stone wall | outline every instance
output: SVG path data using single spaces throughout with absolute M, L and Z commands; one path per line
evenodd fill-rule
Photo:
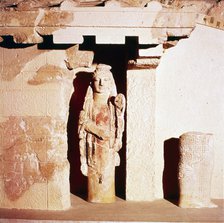
M 183 133 L 190 131 L 198 131 L 214 134 L 214 144 L 215 158 L 212 182 L 212 189 L 211 194 L 212 198 L 224 198 L 223 190 L 224 186 L 223 172 L 224 166 L 223 153 L 224 137 L 223 133 L 224 119 L 223 113 L 224 107 L 223 99 L 224 67 L 223 61 L 224 55 L 224 32 L 218 29 L 197 25 L 189 39 L 181 40 L 175 47 L 168 50 L 162 57 L 161 62 L 157 69 L 156 114 L 156 149 L 158 152 L 157 169 L 158 185 L 162 186 L 162 179 L 169 183 L 167 193 L 174 196 L 177 192 L 176 182 L 177 161 L 175 156 L 178 156 L 178 143 L 177 138 Z M 159 161 L 164 159 L 165 167 Z M 167 178 L 164 174 L 170 173 Z
M 0 101 L 1 105 L 0 124 L 0 206 L 8 208 L 27 208 L 38 209 L 59 210 L 69 208 L 70 204 L 69 165 L 67 158 L 67 126 L 69 102 L 73 88 L 73 81 L 75 70 L 69 70 L 66 66 L 65 59 L 69 66 L 73 68 L 79 66 L 78 62 L 84 64 L 90 58 L 91 63 L 92 54 L 82 59 L 82 53 L 78 53 L 76 46 L 67 50 L 39 50 L 36 45 L 31 47 L 10 49 L 6 48 L 0 48 L 1 58 Z M 75 63 L 73 56 L 76 52 Z

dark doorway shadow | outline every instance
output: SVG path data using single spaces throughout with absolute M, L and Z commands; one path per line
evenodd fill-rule
M 119 93 L 123 93 L 126 97 L 126 81 L 127 59 L 129 52 L 129 48 L 125 45 L 95 45 L 94 48 L 94 63 L 98 63 L 96 64 L 102 63 L 110 65 L 113 68 L 111 69 L 116 85 L 118 94 Z M 119 150 L 120 161 L 120 165 L 115 168 L 115 180 L 116 196 L 121 197 L 119 198 L 125 199 L 125 195 L 126 173 L 126 131 L 124 131 L 122 141 L 123 141 L 123 145 L 120 151 Z
M 70 100 L 69 109 L 69 114 L 67 126 L 68 142 L 68 158 L 70 165 L 70 189 L 71 193 L 76 195 L 84 199 L 86 198 L 87 192 L 87 177 L 81 174 L 80 167 L 80 154 L 79 147 L 78 126 L 79 114 L 82 109 L 86 92 L 91 80 L 91 73 L 81 72 L 76 74 L 76 77 L 73 83 L 74 91 Z
M 94 59 L 93 63 L 97 64 L 102 63 L 107 64 L 111 66 L 118 93 L 123 93 L 126 97 L 126 73 L 129 59 L 135 59 L 137 55 L 137 48 L 138 42 L 137 38 L 127 38 L 125 44 L 118 45 L 102 44 L 96 44 L 94 36 L 85 36 L 83 44 L 79 45 L 79 50 L 89 50 L 94 52 Z M 79 113 L 82 108 L 87 87 L 84 82 L 75 81 L 74 87 L 77 88 L 74 93 L 71 99 L 70 107 L 70 111 L 68 124 L 69 146 L 68 158 L 71 164 L 71 171 L 70 178 L 71 188 L 71 192 L 77 194 L 82 193 L 87 194 L 87 179 L 83 177 L 80 171 L 79 149 L 77 132 L 78 120 Z M 123 147 L 119 152 L 121 163 L 120 161 L 120 166 L 116 167 L 115 179 L 116 195 L 121 198 L 125 199 L 126 171 L 126 131 L 124 131 L 123 138 Z M 78 94 L 77 91 L 81 91 Z M 71 138 L 75 136 L 75 138 Z
M 180 191 L 179 187 L 178 174 L 178 169 L 180 158 L 179 143 L 179 139 L 177 138 L 171 138 L 165 141 L 164 142 L 164 162 L 163 181 L 163 185 L 164 199 L 168 200 L 176 205 L 178 204 L 179 197 Z

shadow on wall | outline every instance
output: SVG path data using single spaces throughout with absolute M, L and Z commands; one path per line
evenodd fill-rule
M 87 196 L 87 177 L 86 177 L 81 173 L 80 166 L 80 156 L 79 147 L 78 126 L 79 114 L 82 109 L 86 92 L 91 80 L 91 74 L 89 73 L 84 72 L 80 72 L 76 74 L 76 77 L 73 83 L 74 89 L 74 91 L 71 98 L 69 106 L 69 114 L 67 126 L 68 138 L 68 159 L 70 163 L 70 191 L 74 194 L 83 197 L 83 195 Z
M 170 201 L 175 204 L 177 204 L 179 197 L 180 191 L 179 187 L 178 174 L 178 168 L 180 159 L 179 140 L 178 138 L 171 138 L 165 141 L 164 142 L 164 162 L 163 181 L 163 188 L 164 198 Z

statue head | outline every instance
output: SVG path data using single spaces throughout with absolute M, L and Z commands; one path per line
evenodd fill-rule
M 93 79 L 92 84 L 94 94 L 95 93 L 104 94 L 109 94 L 107 95 L 112 96 L 116 95 L 116 88 L 113 76 L 111 70 L 111 66 L 104 64 L 101 64 L 97 65 L 96 69 L 93 75 Z

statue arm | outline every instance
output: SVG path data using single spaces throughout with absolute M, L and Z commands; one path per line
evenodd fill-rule
M 122 137 L 124 129 L 124 115 L 126 102 L 125 98 L 123 94 L 118 94 L 115 98 L 114 105 L 115 103 L 115 107 L 116 125 L 116 133 L 115 142 L 113 147 L 115 151 L 119 151 L 121 149 L 122 145 Z
M 93 121 L 89 120 L 84 124 L 84 127 L 85 131 L 94 135 L 100 139 L 103 140 L 109 140 L 110 136 L 110 132 L 106 130 L 105 130 L 104 126 L 100 126 L 95 124 Z
M 104 126 L 99 125 L 95 124 L 92 120 L 87 117 L 84 111 L 81 111 L 80 115 L 79 124 L 79 137 L 80 139 L 84 138 L 87 132 L 94 135 L 98 138 L 102 140 L 109 140 L 110 136 L 110 132 L 106 130 L 105 130 Z

